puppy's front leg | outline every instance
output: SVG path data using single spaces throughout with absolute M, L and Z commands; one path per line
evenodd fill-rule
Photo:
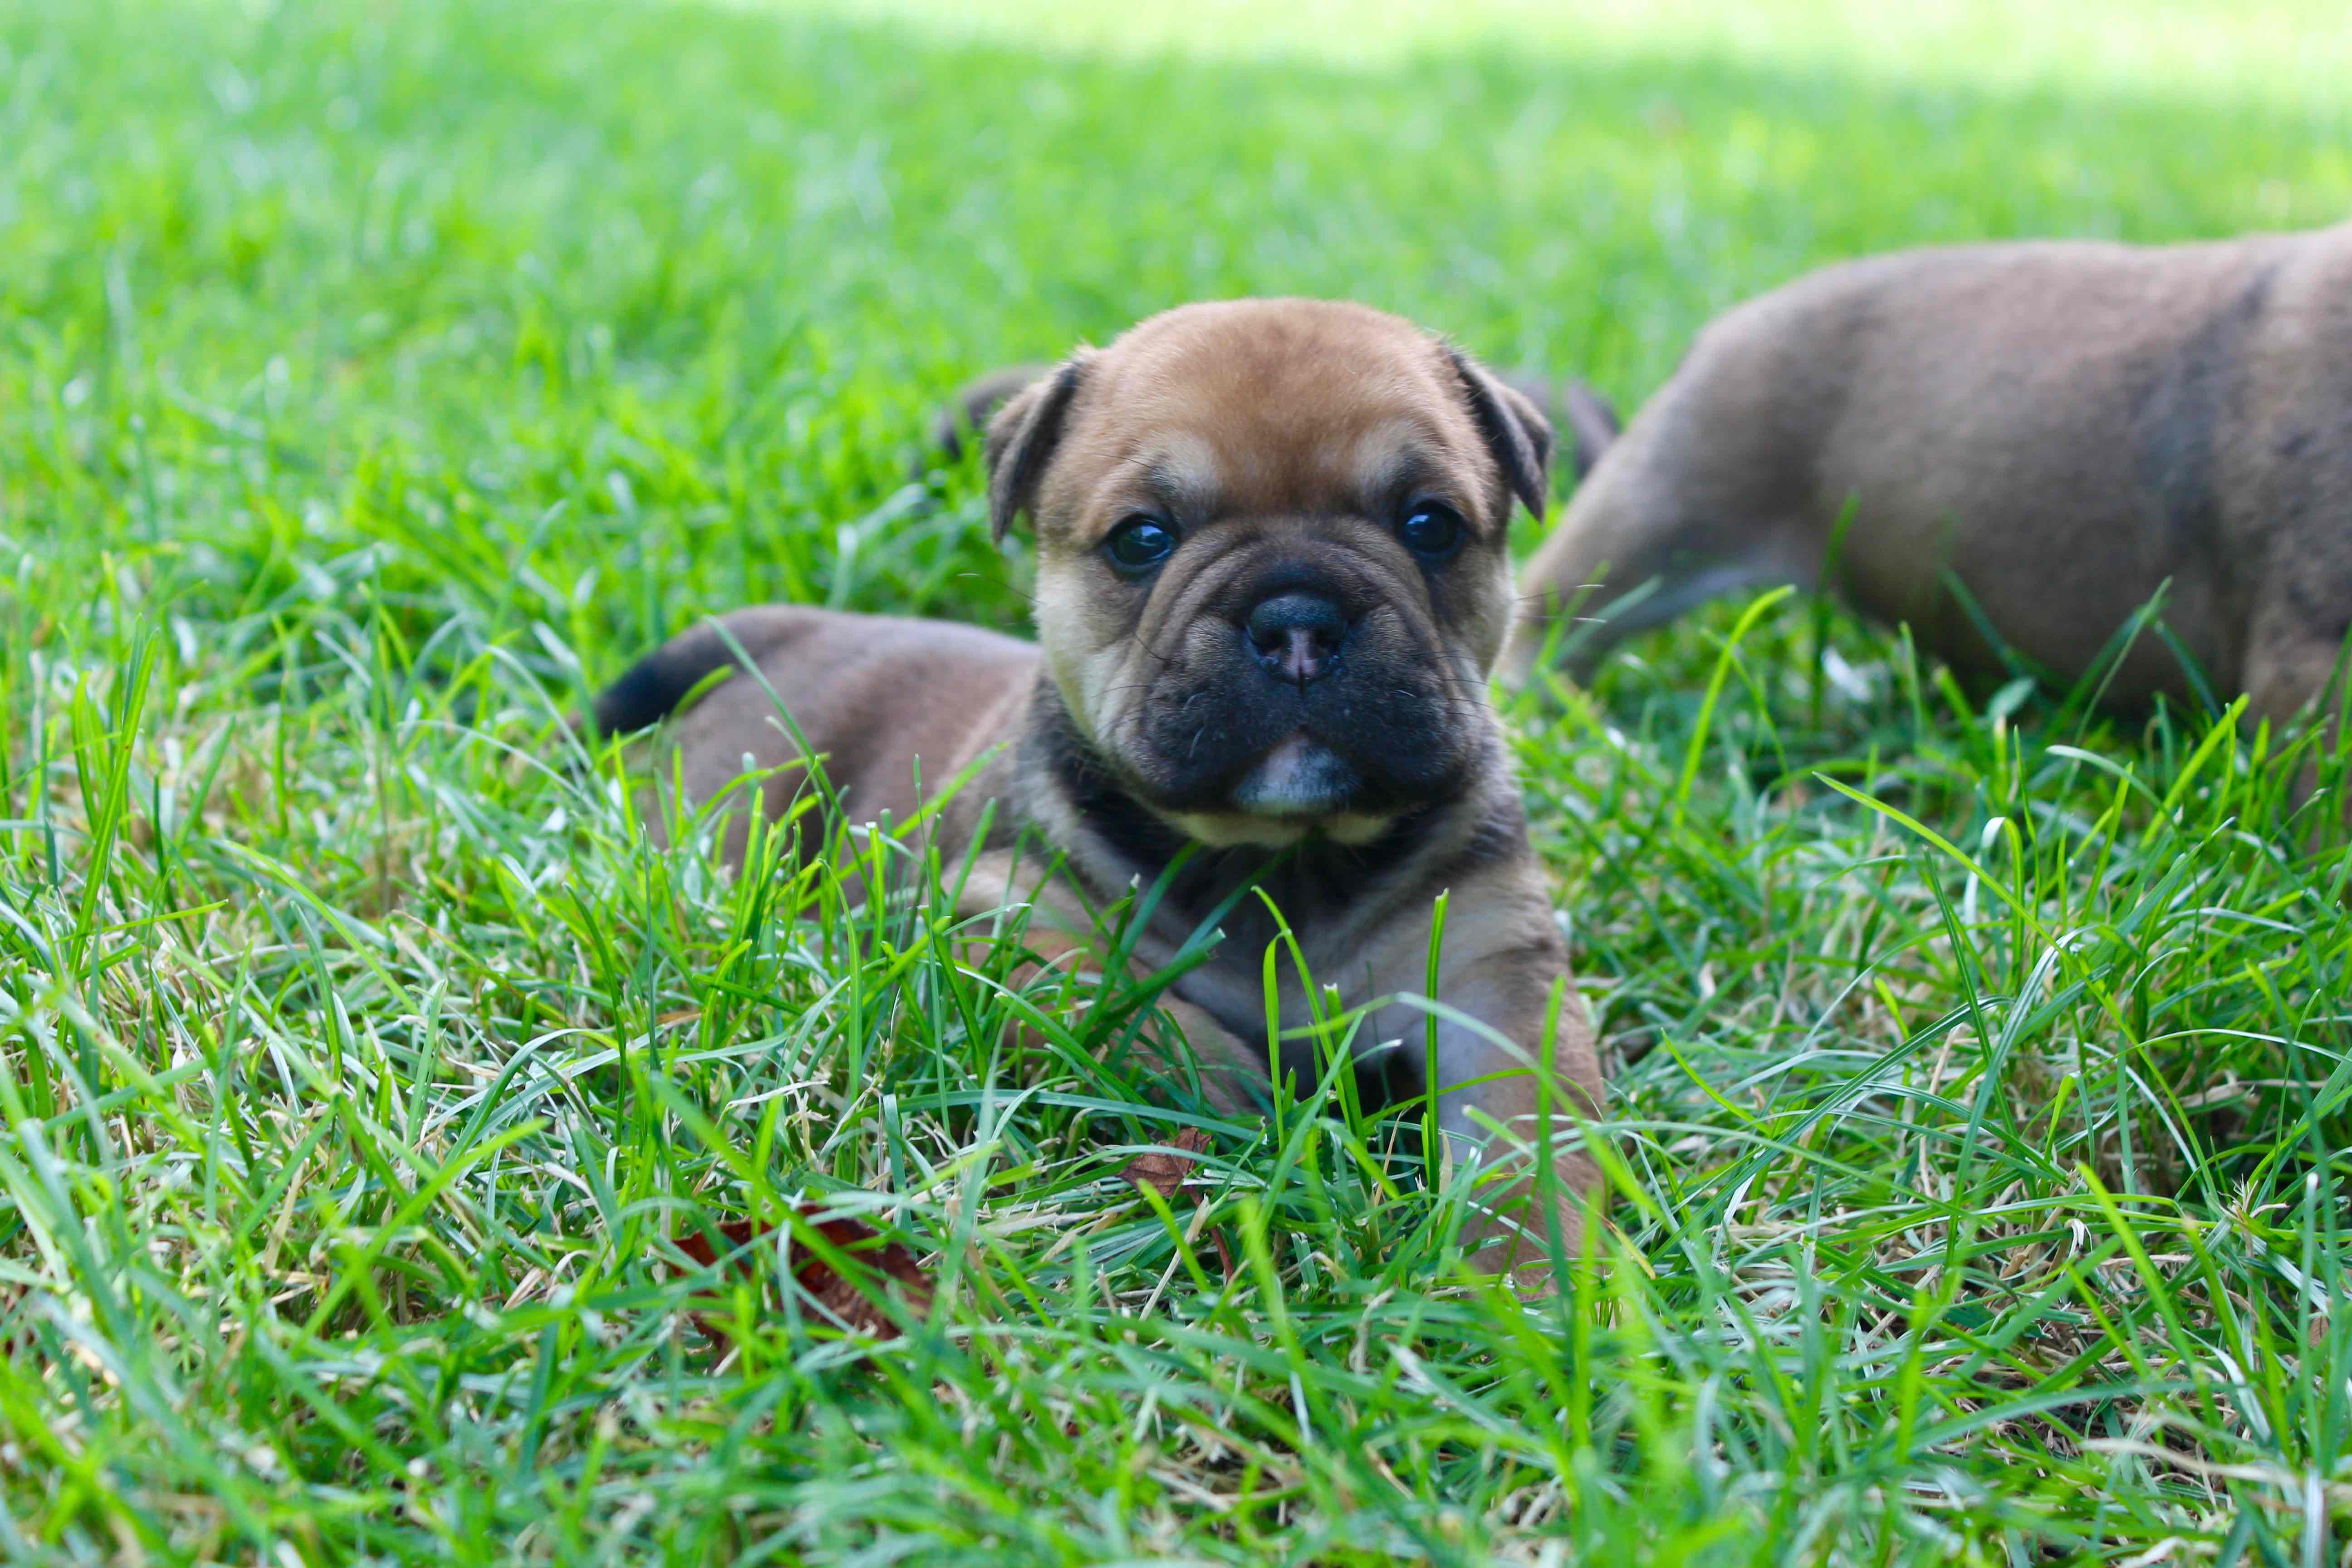
M 1553 921 L 1549 900 L 1531 864 L 1454 883 L 1441 954 L 1435 995 L 1447 1013 L 1436 1016 L 1434 1078 L 1439 1131 L 1454 1165 L 1475 1159 L 1484 1168 L 1477 1187 L 1479 1214 L 1465 1241 L 1478 1266 L 1499 1272 L 1536 1265 L 1549 1256 L 1554 1215 L 1569 1257 L 1580 1251 L 1585 1209 L 1599 1183 L 1599 1167 L 1587 1151 L 1584 1124 L 1601 1114 L 1604 1092 L 1592 1032 L 1572 984 L 1565 944 Z M 1431 921 L 1395 921 L 1371 956 L 1370 983 L 1389 994 L 1419 993 L 1426 984 Z M 1418 1007 L 1394 1003 L 1372 1021 L 1375 1038 L 1399 1041 L 1404 1079 L 1427 1093 L 1432 1015 Z M 1551 1082 L 1540 1081 L 1551 996 L 1564 989 L 1550 1055 Z M 1557 1198 L 1552 1215 L 1542 1213 L 1538 1200 L 1548 1184 Z M 1546 1146 L 1551 1154 L 1551 1181 L 1533 1164 Z
M 1549 1093 L 1541 1083 L 1541 1048 L 1551 992 L 1570 973 L 1557 938 L 1475 955 L 1441 980 L 1441 1000 L 1485 1026 L 1482 1029 L 1441 1018 L 1436 1041 L 1439 1128 L 1454 1160 L 1474 1159 L 1496 1169 L 1478 1188 L 1479 1216 L 1464 1238 L 1475 1264 L 1496 1273 L 1538 1265 L 1549 1257 L 1553 1215 L 1565 1256 L 1580 1252 L 1585 1212 L 1600 1179 L 1599 1168 L 1588 1151 L 1581 1124 L 1601 1116 L 1604 1089 L 1590 1027 L 1572 987 L 1564 994 L 1553 1043 Z M 1545 1181 L 1534 1163 L 1548 1146 L 1554 1175 L 1552 1216 L 1540 1206 Z M 1425 1049 L 1426 1027 L 1403 1037 L 1406 1052 Z
M 959 898 L 957 914 L 971 919 L 1024 905 L 1030 910 L 1023 944 L 1033 958 L 1008 975 L 1010 984 L 1024 985 L 1048 967 L 1100 972 L 1108 962 L 1108 945 L 1095 916 L 1065 881 L 1017 864 L 1010 853 L 993 852 L 979 856 Z M 1258 1051 L 1220 1026 L 1209 1013 L 1171 992 L 1159 997 L 1155 1005 L 1174 1024 L 1192 1053 L 1204 1095 L 1219 1111 L 1235 1115 L 1252 1108 L 1252 1089 L 1264 1083 L 1267 1071 Z M 1146 1043 L 1145 1048 L 1159 1069 L 1171 1076 L 1181 1071 L 1181 1053 L 1164 1039 Z M 1129 961 L 1130 973 L 1138 978 L 1150 972 L 1147 956 L 1139 952 Z

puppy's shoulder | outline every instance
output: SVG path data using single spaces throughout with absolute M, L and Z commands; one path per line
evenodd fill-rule
M 1416 879 L 1433 889 L 1441 887 L 1456 890 L 1455 906 L 1513 909 L 1512 919 L 1523 920 L 1530 905 L 1549 909 L 1549 878 L 1531 842 L 1523 795 L 1508 763 L 1497 755 L 1484 772 L 1478 787 L 1454 807 L 1447 830 L 1436 836 L 1415 868 Z
M 828 729 L 866 726 L 924 742 L 935 753 L 941 736 L 959 731 L 980 713 L 994 711 L 1007 693 L 1027 689 L 1039 658 L 1036 646 L 987 628 L 930 618 L 849 613 L 794 606 L 773 606 L 754 624 L 762 639 L 757 649 L 744 641 L 759 671 L 777 692 Z

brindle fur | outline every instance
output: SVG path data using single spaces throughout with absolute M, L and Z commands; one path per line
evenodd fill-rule
M 1133 952 L 1139 971 L 1158 970 L 1213 919 L 1224 938 L 1169 999 L 1216 1100 L 1239 1110 L 1265 1087 L 1270 1068 L 1262 964 L 1277 928 L 1253 884 L 1281 910 L 1312 976 L 1354 1004 L 1424 990 L 1433 899 L 1450 892 L 1438 995 L 1484 1028 L 1444 1021 L 1437 1032 L 1441 1127 L 1465 1154 L 1499 1129 L 1533 1142 L 1540 1097 L 1533 1065 L 1552 994 L 1570 981 L 1566 953 L 1486 683 L 1512 613 L 1506 529 L 1514 501 L 1540 510 L 1552 432 L 1530 400 L 1410 323 L 1360 307 L 1297 300 L 1184 306 L 1024 384 L 988 425 L 992 513 L 999 531 L 1026 513 L 1037 538 L 1036 645 L 966 626 L 775 605 L 740 611 L 656 650 L 608 692 L 598 720 L 610 731 L 649 724 L 742 648 L 761 679 L 734 675 L 672 722 L 688 796 L 703 802 L 768 769 L 759 797 L 772 816 L 803 787 L 801 747 L 776 713 L 787 710 L 854 820 L 910 817 L 930 792 L 970 767 L 978 772 L 936 818 L 941 852 L 978 857 L 965 899 L 975 911 L 1025 899 L 1070 947 L 1084 947 L 1088 912 L 1159 879 L 1189 849 Z M 1342 604 L 1352 625 L 1330 675 L 1292 684 L 1252 659 L 1241 626 L 1252 605 L 1298 587 Z M 1590 1031 L 1571 988 L 1558 1018 L 1553 1139 L 1571 1242 L 1597 1174 L 1572 1119 L 1596 1114 L 1604 1092 Z M 1353 786 L 1306 816 L 1248 810 L 1245 781 L 1267 777 L 1277 745 L 1317 755 Z M 1421 1095 L 1426 1015 L 1391 1002 L 1358 1036 L 1369 1047 L 1403 1041 L 1368 1067 L 1389 1094 Z M 1141 509 L 1176 522 L 1183 542 L 1156 576 L 1134 582 L 1111 570 L 1099 545 L 1117 522 Z M 1407 504 L 1433 497 L 1455 507 L 1469 534 L 1458 556 L 1432 565 L 1403 547 L 1395 522 Z M 1312 1015 L 1286 948 L 1279 966 L 1282 1065 L 1313 1079 L 1297 1037 Z M 1526 1212 L 1526 1175 L 1498 1195 L 1485 1234 L 1507 1239 Z M 1061 852 L 1066 879 L 1042 883 L 1013 836 L 1025 830 Z M 990 842 L 973 842 L 988 801 L 999 803 Z
M 1999 678 L 2009 667 L 1947 581 L 1958 577 L 2007 648 L 2066 681 L 2082 678 L 2139 608 L 2166 588 L 2162 617 L 2217 693 L 2250 692 L 2255 716 L 2287 719 L 2326 686 L 2352 616 L 2352 225 L 2322 231 L 2155 248 L 2087 243 L 2000 244 L 1912 252 L 1832 267 L 1736 309 L 1704 331 L 1683 365 L 1608 451 L 1522 575 L 1528 605 L 1505 668 L 1523 679 L 1563 606 L 1592 619 L 1575 671 L 1582 677 L 1621 639 L 1725 590 L 1821 579 L 1841 510 L 1856 509 L 1840 551 L 1835 586 L 1865 615 L 1901 623 L 1967 677 Z M 2192 682 L 2164 637 L 2142 635 L 2115 670 L 2105 699 L 2123 707 L 2191 695 Z

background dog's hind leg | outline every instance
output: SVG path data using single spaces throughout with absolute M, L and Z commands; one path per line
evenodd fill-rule
M 2321 784 L 2336 779 L 2346 798 L 2340 812 L 2352 820 L 2352 768 L 2341 768 L 2327 759 L 2342 743 L 2348 658 L 2342 619 L 2352 618 L 2352 584 L 2348 584 L 2341 616 L 2314 623 L 2305 604 L 2286 602 L 2305 596 L 2274 593 L 2255 616 L 2243 672 L 2249 724 L 2267 721 L 2275 737 L 2287 725 L 2308 715 L 2321 729 L 2320 747 L 2297 772 L 2296 797 L 2305 798 Z
M 1790 544 L 1790 529 L 1764 520 L 1743 521 L 1688 509 L 1676 485 L 1656 483 L 1637 447 L 1620 446 L 1610 452 L 1574 498 L 1564 518 L 1522 569 L 1517 622 L 1500 669 L 1507 684 L 1525 684 L 1546 656 L 1564 661 L 1573 679 L 1586 681 L 1610 650 L 1632 636 L 1671 621 L 1706 600 L 1742 590 L 1790 584 L 1809 587 L 1818 574 Z

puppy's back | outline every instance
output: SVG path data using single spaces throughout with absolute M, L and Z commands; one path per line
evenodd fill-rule
M 956 773 L 1016 731 L 1036 679 L 1038 655 L 1034 646 L 982 628 L 932 620 L 852 614 L 797 605 L 765 605 L 740 611 L 682 634 L 639 661 L 598 699 L 596 723 L 605 733 L 625 733 L 671 718 L 687 799 L 698 803 L 719 797 L 748 773 L 785 770 L 761 787 L 766 811 L 773 816 L 808 783 L 796 764 L 821 758 L 827 780 L 851 820 L 908 819 Z M 679 714 L 677 705 L 716 674 L 734 671 Z M 726 836 L 730 857 L 740 854 L 744 834 L 739 825 Z

